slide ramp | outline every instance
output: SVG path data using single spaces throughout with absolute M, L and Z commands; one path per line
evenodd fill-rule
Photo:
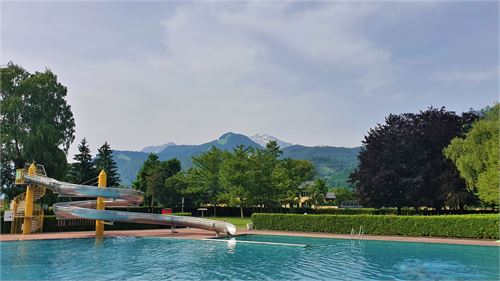
M 54 214 L 59 218 L 75 218 L 82 219 L 101 220 L 111 222 L 119 222 L 153 224 L 168 225 L 178 227 L 188 227 L 202 229 L 224 234 L 232 235 L 236 234 L 236 227 L 232 224 L 226 222 L 192 217 L 130 212 L 109 210 L 96 210 L 96 200 L 86 200 L 82 201 L 62 202 L 53 204 Z M 25 183 L 37 185 L 43 185 L 61 197 L 105 197 L 106 206 L 131 206 L 140 204 L 143 200 L 143 192 L 125 188 L 100 188 L 93 186 L 73 184 L 59 181 L 54 179 L 43 176 L 24 174 Z

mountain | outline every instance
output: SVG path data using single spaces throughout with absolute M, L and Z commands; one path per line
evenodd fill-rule
M 358 161 L 357 157 L 359 153 L 360 147 L 351 148 L 341 147 L 322 146 L 310 147 L 299 145 L 293 145 L 282 149 L 283 153 L 280 158 L 302 159 L 311 161 L 315 166 L 319 177 L 323 178 L 327 181 L 327 185 L 331 187 L 349 187 L 347 180 L 351 172 L 357 167 Z
M 158 153 L 162 151 L 166 148 L 173 145 L 177 145 L 173 142 L 169 142 L 167 143 L 162 145 L 156 146 L 148 146 L 142 149 L 141 152 L 150 153 Z
M 263 147 L 265 147 L 268 142 L 273 140 L 276 141 L 280 148 L 285 148 L 291 146 L 292 144 L 288 142 L 283 141 L 275 137 L 268 134 L 262 134 L 264 135 L 256 134 L 254 135 L 249 137 L 251 140 L 257 143 Z
M 311 161 L 315 166 L 320 177 L 325 178 L 329 186 L 348 186 L 346 181 L 350 173 L 354 170 L 357 165 L 357 156 L 359 152 L 359 147 L 353 148 L 323 146 L 313 147 L 308 147 L 300 145 L 292 145 L 282 148 L 283 153 L 281 158 L 303 159 Z M 157 153 L 161 161 L 176 158 L 180 160 L 184 170 L 189 169 L 192 165 L 192 157 L 207 151 L 213 146 L 222 150 L 230 151 L 239 145 L 250 146 L 261 149 L 264 147 L 259 143 L 244 135 L 229 132 L 223 135 L 216 140 L 198 145 L 177 145 L 173 144 L 167 145 Z M 123 185 L 129 186 L 135 178 L 143 163 L 147 158 L 149 151 L 154 151 L 161 146 L 145 147 L 142 152 L 132 151 L 121 151 L 117 150 L 113 151 L 113 157 L 117 164 L 121 180 Z
M 192 165 L 192 157 L 199 155 L 211 149 L 212 146 L 222 150 L 231 151 L 239 145 L 250 146 L 261 149 L 262 147 L 244 135 L 230 132 L 223 135 L 216 140 L 206 143 L 198 145 L 176 145 L 174 144 L 168 145 L 162 150 L 156 153 L 161 161 L 176 158 L 181 161 L 183 169 L 189 169 Z M 149 152 L 161 146 L 153 146 L 144 148 L 142 152 L 130 151 L 125 151 L 113 150 L 113 157 L 117 165 L 120 176 L 121 182 L 124 186 L 129 186 L 135 178 L 143 163 L 147 158 Z M 147 152 L 143 151 L 147 148 Z

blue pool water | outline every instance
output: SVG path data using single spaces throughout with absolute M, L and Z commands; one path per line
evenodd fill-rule
M 224 242 L 187 240 L 167 238 L 106 238 L 99 243 L 93 239 L 79 239 L 9 242 L 0 243 L 1 256 L 0 279 L 57 280 L 146 280 L 164 280 L 168 279 L 185 280 L 351 280 L 499 280 L 499 248 L 495 247 L 416 243 L 311 238 L 255 235 L 237 237 L 237 240 L 306 244 L 307 247 L 255 244 L 241 242 L 236 244 Z

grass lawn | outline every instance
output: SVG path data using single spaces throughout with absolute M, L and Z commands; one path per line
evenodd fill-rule
M 247 223 L 251 223 L 251 218 L 249 217 L 242 218 L 240 217 L 205 217 L 207 218 L 217 220 L 225 221 L 230 223 L 236 226 L 237 229 L 246 229 L 247 225 Z

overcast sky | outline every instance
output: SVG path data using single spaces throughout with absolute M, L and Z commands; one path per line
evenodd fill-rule
M 1 64 L 12 61 L 32 72 L 51 68 L 68 90 L 68 96 L 76 121 L 76 140 L 69 153 L 74 153 L 81 138 L 87 137 L 93 151 L 107 139 L 114 149 L 139 150 L 143 147 L 172 141 L 182 144 L 197 144 L 212 140 L 229 131 L 252 135 L 256 133 L 268 133 L 289 142 L 308 145 L 358 146 L 368 130 L 390 113 L 413 112 L 432 106 L 443 107 L 460 112 L 473 108 L 481 108 L 498 100 L 499 60 L 499 2 L 371 2 L 367 3 L 331 2 L 275 2 L 269 3 L 198 2 L 194 3 L 85 2 L 77 3 L 49 2 L 1 2 Z

